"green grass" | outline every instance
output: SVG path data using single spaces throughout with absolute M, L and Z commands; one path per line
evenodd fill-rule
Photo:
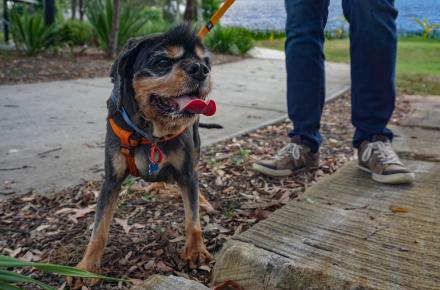
M 440 95 L 440 40 L 436 39 L 423 39 L 420 37 L 408 37 L 406 38 L 400 38 L 398 44 L 397 75 L 397 84 L 399 91 L 411 94 L 436 95 Z M 326 60 L 334 62 L 349 63 L 349 43 L 348 39 L 336 39 L 332 40 L 326 40 L 325 48 Z M 270 40 L 258 41 L 257 45 L 276 49 L 280 50 L 284 50 L 284 39 Z

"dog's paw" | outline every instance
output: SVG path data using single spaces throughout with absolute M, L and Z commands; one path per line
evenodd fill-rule
M 200 201 L 200 207 L 205 211 L 208 213 L 213 214 L 211 213 L 216 213 L 216 211 L 212 205 L 206 200 L 207 201 Z
M 213 257 L 208 251 L 203 243 L 196 245 L 186 246 L 181 254 L 181 259 L 187 263 L 188 263 L 190 268 L 193 269 L 198 267 L 198 266 L 206 264 L 214 259 Z
M 95 286 L 99 280 L 95 279 L 86 279 L 78 277 L 66 277 L 66 282 L 70 289 L 81 289 L 83 285 L 84 286 Z M 90 272 L 96 274 L 100 274 L 101 270 L 99 264 L 93 263 L 89 263 L 82 261 L 74 268 L 76 268 Z
M 209 201 L 205 198 L 203 194 L 200 193 L 199 195 L 199 199 L 200 207 L 205 211 L 208 213 L 215 213 L 216 211 Z

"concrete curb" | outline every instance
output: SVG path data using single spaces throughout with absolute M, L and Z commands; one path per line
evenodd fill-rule
M 250 133 L 261 128 L 279 123 L 287 119 L 288 118 L 287 114 L 282 116 L 278 117 L 264 122 L 258 125 L 251 128 L 248 128 L 244 130 L 225 136 L 217 140 L 213 140 L 212 142 L 207 142 L 203 144 L 202 143 L 202 147 L 208 147 L 214 145 L 214 144 L 223 142 L 231 139 L 237 137 Z M 330 103 L 338 98 L 343 96 L 349 92 L 351 88 L 352 87 L 347 87 L 343 89 L 330 96 L 326 99 L 326 103 Z

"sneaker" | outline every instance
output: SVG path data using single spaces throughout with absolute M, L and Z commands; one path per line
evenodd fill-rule
M 416 176 L 407 168 L 403 164 L 391 146 L 391 144 L 388 138 L 384 136 L 374 136 L 372 141 L 364 141 L 360 146 L 358 152 L 359 168 L 364 171 L 368 172 L 372 174 L 372 179 L 378 182 L 388 184 L 404 184 L 413 182 Z
M 300 143 L 300 137 L 293 137 L 291 143 L 289 143 L 278 152 L 272 159 L 266 160 L 261 160 L 253 163 L 252 168 L 255 171 L 269 176 L 278 177 L 287 176 L 295 172 L 303 170 L 310 170 L 319 167 L 319 153 L 313 153 L 308 146 Z

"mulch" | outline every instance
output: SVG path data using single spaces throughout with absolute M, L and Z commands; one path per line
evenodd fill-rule
M 107 77 L 113 61 L 106 58 L 105 55 L 94 48 L 90 48 L 86 51 L 81 53 L 62 50 L 56 53 L 45 53 L 35 56 L 28 56 L 20 54 L 15 51 L 3 51 L 0 55 L 0 85 L 11 84 L 18 84 L 64 80 L 84 78 Z M 237 61 L 243 59 L 243 57 L 230 55 L 213 54 L 213 65 Z
M 260 129 L 246 135 L 203 149 L 199 170 L 201 190 L 216 209 L 214 214 L 201 213 L 201 220 L 206 244 L 211 253 L 216 253 L 228 239 L 266 218 L 274 211 L 295 198 L 319 179 L 331 174 L 355 156 L 350 142 L 353 131 L 350 121 L 350 106 L 349 95 L 330 102 L 323 111 L 322 134 L 326 138 L 321 150 L 321 166 L 315 173 L 303 173 L 283 178 L 269 178 L 254 173 L 249 169 L 254 160 L 271 156 L 284 145 L 287 140 L 285 136 L 291 125 L 288 121 Z M 111 226 L 110 237 L 102 262 L 103 274 L 115 277 L 125 277 L 136 283 L 154 274 L 176 275 L 199 281 L 209 286 L 213 263 L 192 270 L 178 258 L 184 244 L 183 209 L 177 190 L 171 187 L 165 191 L 148 191 L 148 184 L 140 180 L 128 179 L 124 184 L 115 218 Z M 91 233 L 95 203 L 102 181 L 87 181 L 80 185 L 66 189 L 50 197 L 41 196 L 31 193 L 0 202 L 0 253 L 26 260 L 75 265 L 81 258 Z M 64 285 L 64 278 L 46 274 L 30 269 L 24 269 L 23 273 L 56 286 Z M 409 110 L 409 103 L 399 98 L 397 109 L 393 119 L 394 123 L 405 117 Z M 115 284 L 101 282 L 93 289 L 127 289 L 130 285 L 125 283 Z

